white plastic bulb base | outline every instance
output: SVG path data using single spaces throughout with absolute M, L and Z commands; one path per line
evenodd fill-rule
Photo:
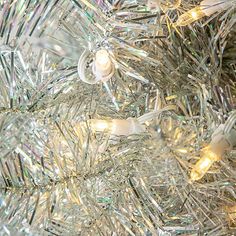
M 209 16 L 217 12 L 220 12 L 229 8 L 234 4 L 232 0 L 203 0 L 200 4 L 202 10 L 206 16 Z
M 230 129 L 232 130 L 228 133 L 224 133 L 225 125 L 226 124 L 221 124 L 215 131 L 212 136 L 212 140 L 210 144 L 211 148 L 217 155 L 217 156 L 221 156 L 227 151 L 228 151 L 232 150 L 235 145 L 236 147 L 236 130 L 234 129 Z
M 128 136 L 134 134 L 139 134 L 145 132 L 145 127 L 139 123 L 137 119 L 133 118 L 129 118 L 126 120 L 120 120 L 116 119 L 112 120 L 111 134 L 114 135 L 121 135 Z

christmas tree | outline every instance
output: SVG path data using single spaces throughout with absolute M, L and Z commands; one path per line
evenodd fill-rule
M 198 235 L 236 235 L 236 132 L 236 13 L 236 0 L 59 0 L 8 0 L 1 1 L 0 34 L 1 39 L 0 52 L 0 137 L 1 141 L 0 178 L 1 193 L 0 204 L 0 235 L 113 235 L 151 236 Z

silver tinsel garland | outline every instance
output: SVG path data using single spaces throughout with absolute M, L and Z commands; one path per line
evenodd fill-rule
M 219 125 L 226 122 L 231 111 L 236 110 L 236 26 L 235 2 L 229 9 L 205 18 L 185 27 L 176 27 L 174 23 L 180 14 L 198 5 L 199 1 L 183 0 L 178 9 L 166 9 L 165 1 L 160 1 L 160 9 L 148 10 L 147 1 L 129 0 L 43 0 L 1 1 L 0 10 L 0 148 L 1 153 L 0 164 L 0 235 L 120 235 L 173 236 L 208 235 L 221 236 L 236 235 L 236 154 L 235 149 L 225 154 L 220 161 L 215 163 L 200 181 L 189 182 L 191 169 L 200 157 L 202 148 L 210 143 L 212 134 Z M 115 72 L 112 78 L 105 83 L 87 84 L 80 80 L 77 69 L 79 59 L 84 51 L 88 51 L 85 72 L 88 78 L 93 77 L 91 65 L 96 51 L 103 47 L 110 52 L 115 63 Z M 89 125 L 89 119 L 126 119 L 130 117 L 147 117 L 148 113 L 156 116 L 145 124 L 146 132 L 127 136 L 115 136 L 106 132 L 94 132 Z M 155 113 L 165 108 L 163 112 Z

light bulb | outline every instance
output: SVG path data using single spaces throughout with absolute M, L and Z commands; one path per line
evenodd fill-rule
M 99 50 L 96 54 L 96 63 L 102 67 L 104 67 L 109 64 L 111 60 L 110 60 L 108 52 L 105 50 Z
M 102 120 L 90 120 L 90 126 L 93 131 L 98 132 L 104 132 L 106 131 L 113 135 L 117 135 L 117 136 L 121 135 L 128 136 L 134 134 L 138 134 L 144 132 L 145 132 L 145 130 L 144 126 L 139 123 L 137 119 L 133 118 L 129 118 L 125 120 L 123 120 L 115 119 L 110 121 Z
M 180 16 L 175 24 L 175 25 L 180 26 L 184 26 L 188 25 L 197 20 L 200 19 L 205 16 L 209 16 L 217 12 L 219 12 L 225 10 L 231 6 L 233 4 L 235 4 L 233 0 L 205 0 L 200 3 L 200 6 L 198 6 L 192 9 Z
M 102 120 L 97 120 L 93 119 L 91 120 L 90 121 L 90 125 L 92 130 L 95 131 L 99 132 L 103 132 L 110 129 L 111 127 L 111 123 L 110 121 Z
M 220 158 L 211 148 L 209 145 L 207 148 L 205 148 L 203 155 L 198 161 L 193 168 L 190 175 L 191 181 L 195 181 L 201 179 L 207 172 L 213 164 L 215 162 L 219 160 Z
M 106 81 L 112 77 L 114 73 L 114 66 L 109 54 L 107 50 L 103 49 L 97 51 L 95 57 L 95 59 L 93 65 L 93 73 L 98 81 Z
M 177 26 L 184 26 L 188 25 L 197 20 L 205 16 L 205 14 L 202 10 L 202 7 L 200 6 L 198 6 L 183 14 L 179 17 L 176 23 Z
M 194 181 L 201 179 L 207 172 L 213 164 L 215 162 L 219 160 L 223 156 L 226 151 L 228 151 L 232 150 L 235 145 L 236 147 L 236 131 L 233 127 L 235 123 L 236 119 L 236 111 L 235 111 L 230 115 L 225 124 L 221 124 L 215 131 L 212 135 L 210 145 L 206 148 L 203 151 L 203 155 L 193 168 L 190 175 L 191 180 Z

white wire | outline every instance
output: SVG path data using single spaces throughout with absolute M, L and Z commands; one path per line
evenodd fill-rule
M 138 120 L 140 124 L 144 124 L 144 123 L 153 119 L 160 114 L 165 111 L 174 110 L 176 109 L 176 106 L 174 105 L 171 105 L 167 106 L 164 108 L 157 111 L 150 112 L 143 115 L 136 119 Z
M 96 84 L 98 81 L 95 79 L 97 78 L 91 79 L 86 78 L 85 71 L 87 61 L 90 54 L 90 51 L 89 51 L 85 49 L 83 53 L 81 55 L 78 62 L 78 74 L 80 79 L 84 82 L 88 84 Z

